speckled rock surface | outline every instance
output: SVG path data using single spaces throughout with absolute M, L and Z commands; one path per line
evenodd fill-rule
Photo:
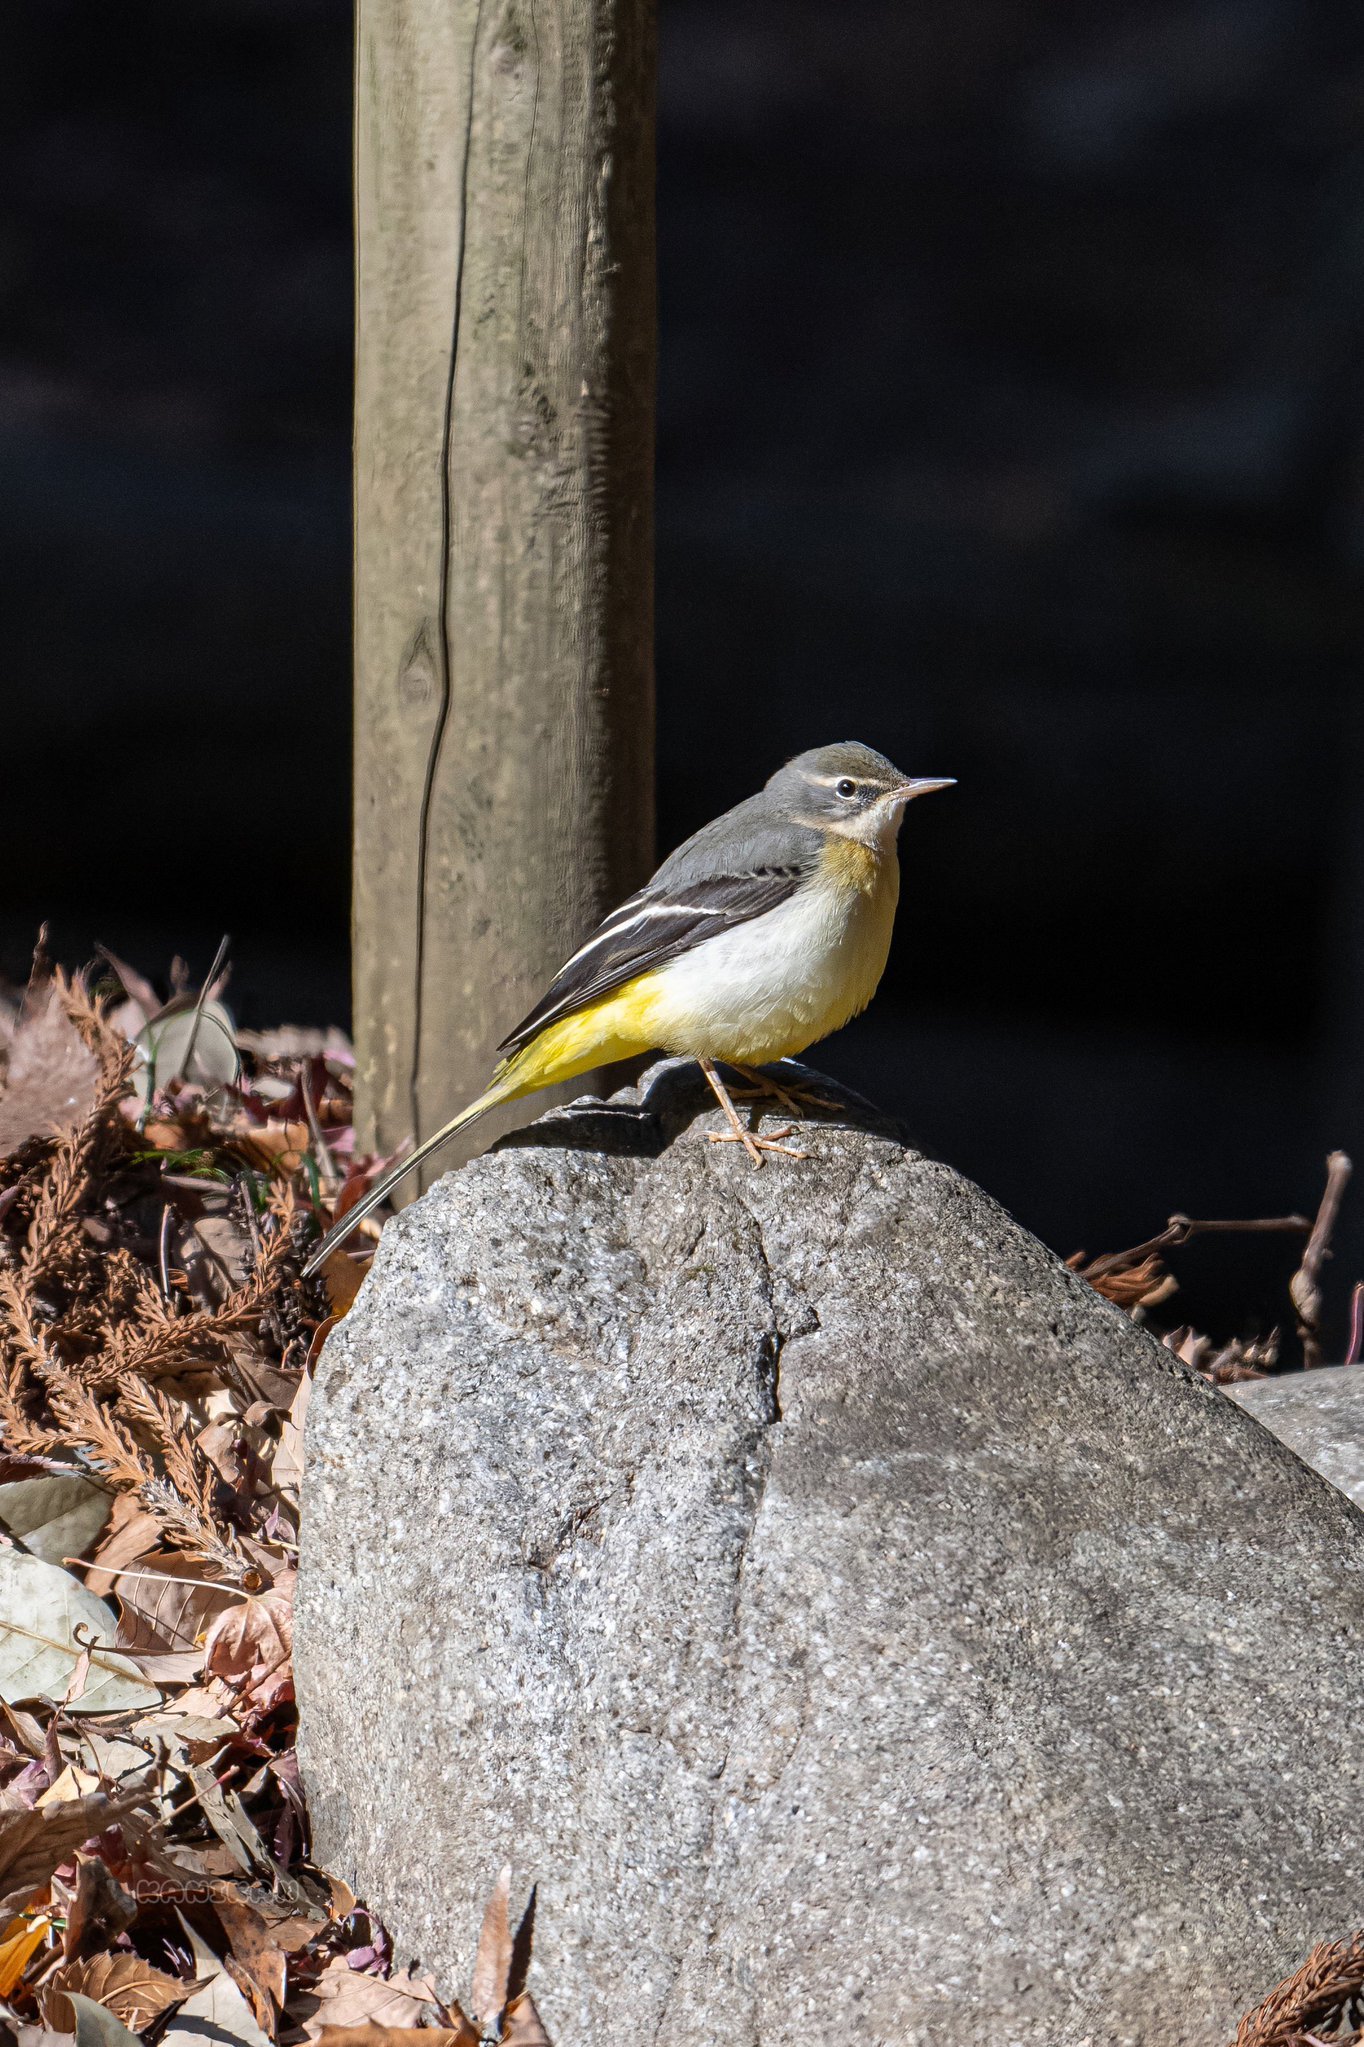
M 373 1275 L 326 1348 L 309 1418 L 304 1551 L 296 1640 L 304 1764 L 321 1856 L 382 1911 L 400 1949 L 460 1988 L 483 1900 L 503 1859 L 540 1888 L 533 1990 L 559 2047 L 824 2047 L 1225 2047 L 1238 2013 L 1321 1939 L 1364 1918 L 1364 1811 L 1358 1731 L 1364 1522 L 1345 1498 L 1080 1284 L 979 1190 L 855 1110 L 812 1131 L 808 1164 L 748 1162 L 698 1136 L 714 1123 L 691 1070 L 670 1065 L 631 1095 L 558 1113 L 439 1185 L 386 1230 Z
M 1279 1375 L 1267 1380 L 1228 1385 L 1225 1392 L 1360 1507 L 1364 1509 L 1364 1367 L 1346 1366 Z

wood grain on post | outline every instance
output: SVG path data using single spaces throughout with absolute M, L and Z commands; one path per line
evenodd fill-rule
M 356 587 L 354 982 L 359 1146 L 383 1150 L 434 1128 L 485 1085 L 497 1045 L 599 916 L 646 875 L 652 853 L 652 494 L 655 333 L 654 210 L 655 0 L 358 0 L 356 88 L 357 383 L 355 457 Z M 475 1150 L 526 1112 L 478 1127 Z

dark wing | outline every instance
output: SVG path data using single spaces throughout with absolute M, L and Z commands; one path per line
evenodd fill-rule
M 542 999 L 498 1049 L 508 1058 L 523 1048 L 546 1026 L 579 1011 L 635 978 L 718 934 L 774 908 L 789 897 L 811 870 L 807 862 L 758 865 L 743 873 L 718 874 L 662 886 L 663 870 L 648 887 L 623 903 L 563 967 Z

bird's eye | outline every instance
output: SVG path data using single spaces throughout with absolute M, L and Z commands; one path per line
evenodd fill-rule
M 853 779 L 845 777 L 839 780 L 835 786 L 835 793 L 841 798 L 846 800 L 851 799 L 857 794 L 857 784 Z

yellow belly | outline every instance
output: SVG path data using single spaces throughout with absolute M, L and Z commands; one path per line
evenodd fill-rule
M 553 1024 L 509 1064 L 504 1077 L 519 1094 L 652 1049 L 752 1065 L 798 1054 L 860 1013 L 875 993 L 886 964 L 898 895 L 898 863 L 893 855 L 876 860 L 863 848 L 838 845 L 815 879 L 777 909 L 712 939 L 629 983 L 587 1011 Z

